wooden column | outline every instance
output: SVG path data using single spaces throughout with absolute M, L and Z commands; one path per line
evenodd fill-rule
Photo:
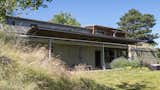
M 130 61 L 132 58 L 132 54 L 131 51 L 132 53 L 131 49 L 131 45 L 128 45 L 128 60 Z
M 105 58 L 104 45 L 102 45 L 102 69 L 105 70 L 106 69 Z
M 48 44 L 48 58 L 51 59 L 52 55 L 52 39 L 49 39 Z
M 112 36 L 115 37 L 116 37 L 116 33 L 118 32 L 114 31 Z

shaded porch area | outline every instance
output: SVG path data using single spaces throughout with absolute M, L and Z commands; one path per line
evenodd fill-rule
M 21 37 L 31 38 L 29 39 L 33 41 L 32 42 L 44 43 L 48 45 L 48 57 L 50 58 L 53 56 L 55 56 L 59 58 L 66 63 L 69 67 L 73 67 L 79 64 L 84 64 L 92 66 L 92 69 L 103 69 L 110 68 L 109 64 L 116 58 L 122 56 L 127 57 L 127 55 L 128 45 L 124 44 L 102 42 L 90 41 L 85 40 L 69 39 L 63 38 L 49 37 L 37 36 L 25 35 L 21 35 Z

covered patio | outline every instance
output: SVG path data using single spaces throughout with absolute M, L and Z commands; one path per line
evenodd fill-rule
M 112 60 L 118 57 L 123 56 L 127 58 L 129 57 L 128 54 L 128 46 L 127 44 L 123 44 L 106 42 L 91 41 L 87 40 L 74 39 L 64 38 L 52 37 L 36 35 L 20 35 L 20 36 L 25 38 L 29 38 L 35 42 L 40 42 L 38 43 L 44 42 L 47 44 L 48 42 L 48 57 L 50 58 L 53 56 L 59 56 L 60 58 L 61 59 L 69 65 L 67 66 L 72 66 L 78 64 L 85 64 L 93 66 L 91 67 L 93 68 L 102 69 L 104 70 L 111 67 L 109 65 Z M 78 60 L 75 60 L 76 59 Z M 76 64 L 73 64 L 74 63 Z

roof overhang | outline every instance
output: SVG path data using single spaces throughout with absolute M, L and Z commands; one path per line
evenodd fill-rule
M 91 34 L 85 33 L 87 34 L 83 33 L 80 33 L 72 31 L 59 30 L 46 28 L 41 27 L 37 27 L 39 28 L 29 30 L 28 34 L 31 35 L 45 36 L 50 37 L 54 37 L 65 38 L 72 39 L 87 40 L 92 41 L 107 42 L 113 43 L 128 44 L 136 44 L 138 42 L 143 42 L 139 40 L 128 39 L 117 37 L 108 36 L 102 35 L 97 35 Z

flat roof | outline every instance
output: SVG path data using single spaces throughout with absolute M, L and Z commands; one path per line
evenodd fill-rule
M 100 38 L 104 40 L 106 39 L 111 40 L 117 40 L 117 44 L 118 43 L 122 41 L 122 42 L 127 44 L 130 43 L 134 44 L 132 43 L 142 42 L 141 40 L 129 39 L 117 37 L 115 37 L 104 35 L 94 35 L 91 33 L 82 33 L 74 31 L 61 30 L 57 30 L 53 28 L 45 27 L 38 26 L 39 30 L 40 33 L 42 30 L 42 33 L 44 29 L 46 33 L 47 32 L 53 33 L 51 32 L 57 32 L 65 34 L 66 34 L 81 35 L 89 38 L 93 37 L 94 38 Z M 57 24 L 45 21 L 36 20 L 24 18 L 19 17 L 15 17 L 7 16 L 7 18 L 12 19 L 16 19 L 24 21 L 28 21 L 35 22 L 43 24 L 47 24 L 52 26 L 67 27 L 75 29 L 80 29 L 88 31 L 89 29 L 82 27 L 73 26 L 67 25 Z M 118 30 L 116 29 L 107 27 L 96 25 L 94 25 L 100 27 L 107 28 L 115 30 Z
M 83 29 L 90 30 L 86 27 L 92 27 L 92 25 L 82 27 L 69 25 L 59 24 L 47 21 L 38 20 L 25 18 L 20 17 L 6 16 L 8 18 L 12 19 L 16 19 L 28 21 L 36 22 L 40 23 L 44 23 L 52 25 L 56 25 L 61 26 L 73 28 Z M 110 27 L 108 27 L 100 25 L 93 25 L 94 27 L 98 27 L 107 29 L 116 30 L 118 31 L 125 32 L 125 31 L 118 29 Z
M 13 19 L 17 19 L 26 21 L 30 21 L 39 23 L 43 23 L 51 25 L 61 26 L 73 28 L 84 29 L 89 30 L 87 28 L 83 27 L 74 26 L 70 25 L 59 24 L 47 21 L 38 20 L 25 18 L 20 17 L 6 16 L 6 18 Z

